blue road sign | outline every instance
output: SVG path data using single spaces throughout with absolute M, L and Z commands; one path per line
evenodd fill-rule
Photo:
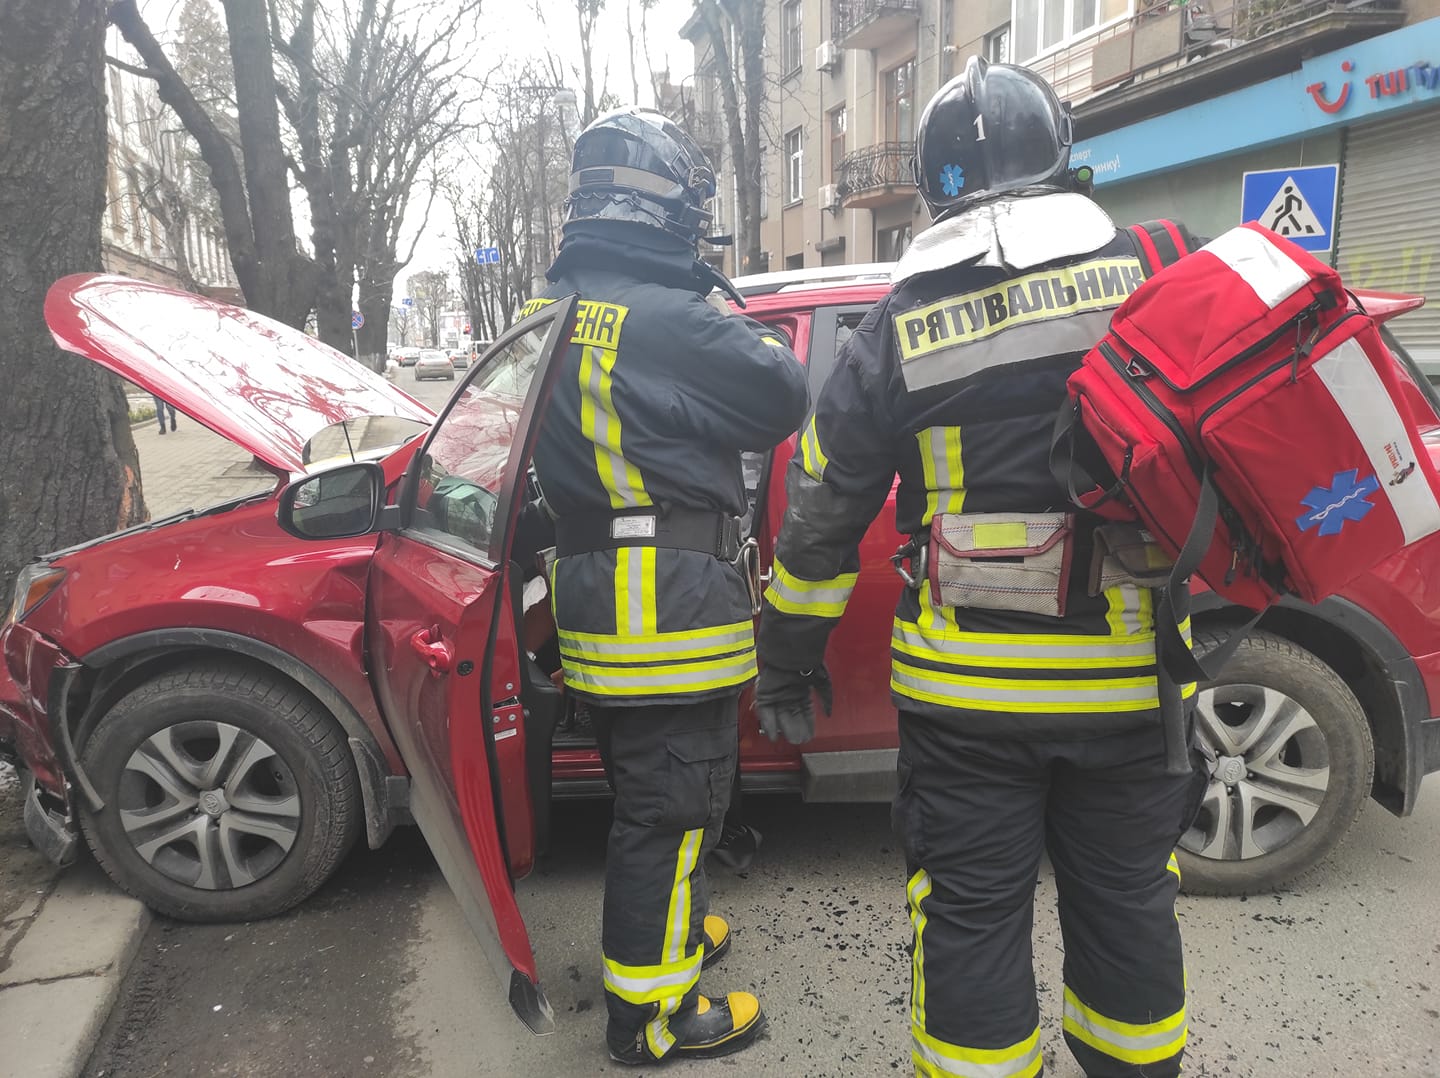
M 363 326 L 365 320 L 363 314 L 359 311 L 352 311 L 352 329 L 357 330 Z
M 476 262 L 483 265 L 488 264 L 497 264 L 501 261 L 498 247 L 488 247 L 486 248 L 477 248 L 475 254 Z
M 1333 248 L 1339 164 L 1319 166 L 1286 168 L 1244 173 L 1242 188 L 1242 221 L 1255 221 L 1311 252 L 1323 252 Z
M 414 301 L 412 297 L 404 297 L 401 301 L 402 306 L 409 307 L 413 307 Z

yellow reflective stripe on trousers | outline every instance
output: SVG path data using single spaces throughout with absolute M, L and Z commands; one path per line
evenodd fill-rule
M 812 581 L 801 578 L 790 572 L 776 556 L 773 562 L 772 580 L 764 596 L 775 609 L 783 613 L 818 617 L 837 618 L 842 616 L 858 578 L 858 573 L 844 573 L 827 580 Z
M 1040 1031 L 1038 1026 L 1029 1037 L 1008 1047 L 996 1049 L 970 1048 L 951 1044 L 917 1028 L 912 1031 L 912 1056 L 917 1078 L 1031 1078 L 1040 1073 L 1043 1063 L 1040 1045 Z
M 600 634 L 558 631 L 558 640 L 562 657 L 591 663 L 654 662 L 666 660 L 692 661 L 734 653 L 753 646 L 754 624 L 747 621 L 728 625 L 675 632 L 643 634 Z
M 931 879 L 926 871 L 920 870 L 912 876 L 907 886 L 907 896 L 913 933 L 911 1009 L 912 1029 L 923 1030 L 925 1023 L 925 996 L 923 932 L 928 919 L 921 903 L 930 895 L 932 888 Z
M 1045 713 L 1072 711 L 1094 713 L 1109 711 L 1138 711 L 1156 708 L 1159 704 L 1155 677 L 1074 679 L 1023 679 L 997 678 L 949 673 L 911 665 L 892 655 L 892 690 L 902 696 L 937 705 L 983 711 Z
M 962 512 L 965 497 L 963 461 L 961 447 L 961 427 L 930 427 L 916 434 L 927 493 L 927 505 L 922 523 L 928 525 L 937 514 Z
M 802 466 L 807 475 L 817 481 L 823 481 L 825 469 L 828 465 L 828 458 L 821 447 L 815 423 L 815 417 L 813 413 L 800 439 L 800 447 Z
M 579 371 L 582 434 L 593 443 L 598 478 L 609 495 L 612 508 L 643 506 L 652 504 L 638 469 L 623 457 L 621 423 L 612 398 L 612 373 L 618 354 L 615 348 L 581 345 L 581 359 Z
M 1175 875 L 1177 883 L 1182 880 L 1181 873 L 1176 855 L 1172 852 L 1169 857 L 1167 864 L 1167 871 Z
M 623 547 L 616 550 L 615 587 L 616 634 L 632 636 L 653 635 L 656 631 L 657 620 L 656 549 L 652 547 Z
M 630 1003 L 638 1005 L 661 1002 L 672 999 L 679 1001 L 698 980 L 705 951 L 702 944 L 689 956 L 676 963 L 662 963 L 651 966 L 628 966 L 604 957 L 604 982 L 606 990 Z
M 1105 1016 L 1085 1005 L 1068 986 L 1064 992 L 1064 1031 L 1097 1051 L 1123 1062 L 1134 1064 L 1148 1064 L 1171 1058 L 1184 1048 L 1187 1037 L 1186 1008 L 1157 1021 L 1142 1024 L 1122 1022 Z
M 896 651 L 918 658 L 966 666 L 1023 669 L 1101 669 L 1152 666 L 1155 662 L 1155 644 L 1153 634 L 1118 637 L 1079 635 L 1074 636 L 970 633 L 943 627 L 926 627 L 897 618 L 893 621 L 892 646 Z
M 1108 605 L 1106 619 L 1112 636 L 1129 636 L 1152 632 L 1154 627 L 1153 608 L 1153 592 L 1149 589 L 1127 584 L 1112 587 L 1105 590 L 1104 595 Z
M 663 695 L 676 692 L 702 692 L 743 683 L 756 676 L 757 668 L 754 647 L 749 647 L 743 652 L 717 659 L 685 663 L 659 663 L 651 665 L 602 665 L 564 660 L 565 684 L 579 690 L 602 696 L 632 696 Z
M 671 891 L 661 955 L 662 964 L 673 965 L 681 961 L 688 938 L 691 915 L 691 875 L 696 866 L 704 832 L 703 827 L 685 831 L 681 839 Z M 646 1042 L 655 1058 L 663 1057 L 674 1046 L 675 1040 L 668 1027 L 668 1017 L 676 1012 L 685 992 L 658 1002 L 658 1014 L 645 1027 Z

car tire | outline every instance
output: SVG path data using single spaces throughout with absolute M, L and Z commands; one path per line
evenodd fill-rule
M 1184 891 L 1202 895 L 1242 895 L 1276 890 L 1318 866 L 1338 845 L 1352 825 L 1371 790 L 1374 770 L 1373 738 L 1362 706 L 1344 681 L 1316 655 L 1273 633 L 1256 630 L 1244 641 L 1216 680 L 1201 685 L 1195 713 L 1197 738 L 1217 755 L 1197 818 L 1182 837 L 1177 854 Z M 1225 632 L 1196 634 L 1197 652 L 1211 651 L 1225 639 Z
M 97 813 L 82 805 L 81 827 L 98 862 L 118 885 L 161 914 L 193 922 L 247 921 L 277 915 L 306 898 L 331 876 L 358 836 L 362 818 L 357 776 L 344 732 L 329 713 L 303 691 L 277 675 L 228 663 L 189 666 L 158 676 L 126 694 L 100 720 L 84 748 L 81 761 L 106 807 Z

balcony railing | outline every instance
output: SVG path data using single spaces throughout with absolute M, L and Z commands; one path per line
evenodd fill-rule
M 836 171 L 842 205 L 847 209 L 878 207 L 902 200 L 915 194 L 911 162 L 915 152 L 915 142 L 887 142 L 855 151 L 842 158 Z
M 1184 67 L 1188 80 L 1204 69 L 1188 67 L 1196 61 L 1232 52 L 1255 54 L 1270 48 L 1295 48 L 1307 53 L 1340 45 L 1398 27 L 1405 17 L 1401 0 L 1142 0 L 1136 15 L 1130 20 L 1113 24 L 1027 64 L 1050 81 L 1061 97 L 1077 105 L 1102 90 L 1119 83 L 1140 81 Z
M 919 0 L 835 0 L 832 12 L 832 37 L 840 47 L 848 49 L 873 49 L 885 44 L 902 31 L 913 30 L 919 18 Z

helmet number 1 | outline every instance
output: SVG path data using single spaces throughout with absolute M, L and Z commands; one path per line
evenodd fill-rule
M 984 130 L 984 118 L 983 114 L 977 114 L 974 120 L 974 124 L 977 130 L 976 141 L 985 141 L 986 137 Z

